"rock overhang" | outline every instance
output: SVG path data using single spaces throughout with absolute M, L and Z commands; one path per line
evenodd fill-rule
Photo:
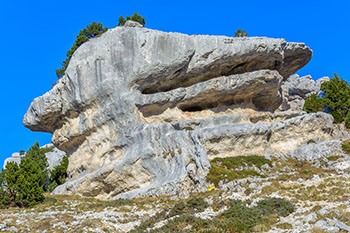
M 302 43 L 288 43 L 284 39 L 258 38 L 233 38 L 222 36 L 188 35 L 177 33 L 168 33 L 142 28 L 118 27 L 82 45 L 73 55 L 64 77 L 46 94 L 34 100 L 24 118 L 24 125 L 33 131 L 43 131 L 53 133 L 53 143 L 68 154 L 70 158 L 69 172 L 71 179 L 65 186 L 57 189 L 57 193 L 82 193 L 86 196 L 91 190 L 91 195 L 109 199 L 127 193 L 132 196 L 154 190 L 170 192 L 166 185 L 182 181 L 188 176 L 196 183 L 203 183 L 203 174 L 208 171 L 209 166 L 207 153 L 211 153 L 217 149 L 214 141 L 225 143 L 227 131 L 232 131 L 230 135 L 234 138 L 235 133 L 241 134 L 238 138 L 247 137 L 248 141 L 257 136 L 262 144 L 273 127 L 255 122 L 237 114 L 236 109 L 251 109 L 253 115 L 270 113 L 275 111 L 281 103 L 282 98 L 280 92 L 281 82 L 301 68 L 311 59 L 312 51 Z M 172 109 L 179 111 L 181 116 L 176 119 L 166 119 L 161 114 Z M 200 127 L 194 130 L 189 126 L 179 127 L 187 120 L 195 120 Z M 125 178 L 132 184 L 116 187 L 115 182 L 121 182 Z M 324 116 L 314 116 L 321 119 L 319 127 L 326 127 Z M 195 166 L 197 170 L 189 175 L 187 171 L 189 166 Z M 149 117 L 158 117 L 155 125 L 150 123 Z M 200 140 L 215 134 L 221 135 L 204 141 Z M 231 127 L 230 124 L 246 123 L 246 125 Z M 267 147 L 260 147 L 259 153 L 263 153 Z M 221 121 L 225 115 L 229 116 L 225 121 Z M 133 171 L 139 171 L 140 177 Z M 207 121 L 208 125 L 200 124 Z M 240 150 L 245 148 L 236 146 Z
M 148 94 L 162 92 L 188 86 L 222 76 L 226 76 L 264 69 L 277 70 L 285 79 L 302 67 L 311 59 L 312 51 L 302 43 L 289 43 L 282 39 L 274 39 L 262 37 L 234 38 L 222 36 L 211 36 L 199 35 L 193 36 L 177 33 L 168 33 L 142 28 L 121 27 L 110 30 L 101 36 L 83 44 L 73 56 L 66 72 L 66 76 L 60 80 L 53 90 L 33 102 L 24 119 L 24 125 L 32 130 L 52 132 L 51 128 L 45 129 L 42 125 L 53 125 L 57 122 L 48 122 L 57 116 L 68 113 L 78 105 L 87 100 L 91 101 L 94 95 L 98 95 L 99 87 L 91 89 L 107 77 L 111 77 L 114 84 L 121 85 L 125 88 L 135 87 L 143 93 Z M 72 99 L 69 106 L 60 106 L 63 95 L 57 93 L 65 90 L 66 98 Z M 84 83 L 80 83 L 81 69 L 96 77 L 84 80 Z M 105 65 L 107 69 L 102 72 L 101 67 Z M 117 79 L 127 79 L 126 82 L 121 82 Z M 103 91 L 109 88 L 102 87 Z M 71 97 L 70 94 L 77 94 Z

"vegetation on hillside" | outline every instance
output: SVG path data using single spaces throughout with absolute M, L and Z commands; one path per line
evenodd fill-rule
M 254 166 L 260 168 L 265 164 L 271 167 L 271 161 L 262 156 L 257 156 L 251 155 L 253 156 L 242 156 L 223 158 L 216 158 L 210 161 L 211 165 L 211 168 L 207 176 L 207 180 L 209 181 L 217 186 L 220 180 L 227 181 L 231 181 L 240 178 L 244 178 L 250 176 L 264 177 L 264 175 L 260 173 L 253 169 Z M 246 169 L 237 169 L 243 167 Z
M 48 191 L 53 191 L 57 186 L 62 184 L 66 182 L 65 181 L 67 177 L 68 159 L 67 157 L 63 157 L 61 163 L 52 170 L 50 174 L 49 182 Z
M 9 162 L 0 174 L 0 209 L 9 206 L 14 206 L 25 207 L 32 206 L 43 201 L 44 199 L 43 193 L 50 188 L 55 187 L 60 184 L 64 183 L 68 164 L 67 158 L 62 159 L 61 164 L 54 168 L 49 178 L 48 162 L 45 153 L 52 151 L 53 148 L 40 148 L 38 141 L 25 153 L 25 157 L 21 160 L 20 164 L 13 162 Z
M 246 31 L 239 29 L 235 32 L 235 36 L 233 37 L 247 37 L 248 36 Z
M 217 205 L 228 206 L 227 210 L 209 220 L 205 220 L 195 216 L 195 214 L 203 211 L 210 205 L 201 198 L 192 198 L 185 202 L 182 201 L 175 204 L 169 211 L 165 210 L 153 216 L 139 226 L 130 232 L 186 232 L 183 227 L 191 226 L 190 231 L 187 232 L 251 232 L 259 229 L 268 230 L 278 217 L 283 217 L 287 216 L 294 211 L 294 205 L 288 201 L 278 198 L 270 198 L 259 201 L 255 207 L 247 207 L 246 204 L 239 200 L 226 200 Z M 166 219 L 170 219 L 162 227 L 153 229 L 149 231 L 149 229 L 154 227 L 156 223 L 157 223 Z
M 327 110 L 334 118 L 334 123 L 338 123 L 345 122 L 346 127 L 350 128 L 350 87 L 348 83 L 342 78 L 341 78 L 335 73 L 334 77 L 330 79 L 330 81 L 322 83 L 321 90 L 325 93 L 324 97 L 317 98 L 317 95 L 315 94 L 312 95 L 305 100 L 304 109 L 307 112 L 315 112 Z

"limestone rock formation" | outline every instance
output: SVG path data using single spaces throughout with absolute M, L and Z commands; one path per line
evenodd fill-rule
M 284 110 L 300 111 L 302 110 L 305 102 L 305 98 L 310 96 L 311 94 L 316 93 L 316 94 L 320 91 L 321 85 L 324 82 L 329 81 L 329 77 L 324 77 L 314 81 L 310 75 L 300 77 L 296 74 L 289 77 L 281 86 L 283 99 L 280 108 L 281 110 L 286 111 Z
M 65 158 L 66 154 L 64 151 L 62 151 L 55 147 L 51 144 L 48 144 L 43 146 L 45 148 L 49 147 L 51 148 L 53 147 L 52 151 L 45 153 L 46 159 L 47 157 L 48 165 L 48 170 L 51 171 L 57 166 L 60 164 L 64 156 Z
M 281 88 L 296 71 L 304 66 L 311 59 L 312 51 L 302 43 L 289 43 L 284 40 L 259 37 L 232 38 L 223 36 L 189 35 L 162 32 L 145 28 L 124 26 L 114 28 L 82 45 L 73 55 L 64 77 L 59 80 L 52 90 L 34 100 L 24 118 L 24 125 L 32 130 L 53 133 L 52 143 L 69 156 L 69 181 L 55 189 L 55 194 L 78 194 L 106 199 L 168 194 L 179 194 L 191 188 L 198 189 L 205 183 L 205 177 L 210 168 L 209 160 L 213 158 L 251 154 L 288 153 L 311 140 L 325 141 L 333 139 L 333 117 L 324 113 L 309 114 L 299 111 L 276 112 L 283 100 Z M 301 88 L 297 85 L 293 90 L 303 90 L 302 94 L 314 91 L 314 87 Z

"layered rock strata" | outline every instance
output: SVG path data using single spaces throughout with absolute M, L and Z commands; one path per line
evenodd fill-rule
M 56 194 L 78 194 L 106 199 L 180 193 L 188 186 L 199 187 L 205 183 L 205 177 L 210 168 L 209 160 L 214 158 L 241 155 L 275 153 L 287 153 L 312 140 L 329 140 L 333 138 L 333 118 L 326 113 L 307 114 L 299 111 L 275 112 L 283 101 L 282 84 L 294 73 L 311 59 L 312 51 L 302 43 L 289 43 L 284 40 L 258 37 L 236 38 L 221 36 L 189 35 L 162 32 L 145 28 L 133 27 L 117 27 L 82 45 L 73 55 L 65 75 L 49 92 L 34 100 L 24 118 L 24 125 L 32 130 L 53 133 L 52 143 L 69 156 L 69 181 L 55 190 Z

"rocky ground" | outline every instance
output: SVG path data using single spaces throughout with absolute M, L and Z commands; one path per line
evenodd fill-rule
M 218 158 L 211 161 L 212 167 L 207 177 L 207 191 L 199 193 L 193 193 L 181 200 L 175 196 L 167 196 L 129 200 L 102 201 L 74 196 L 47 195 L 44 203 L 27 209 L 13 208 L 0 210 L 0 231 L 5 232 L 145 232 L 286 232 L 350 232 L 350 175 L 348 171 L 350 167 L 350 156 L 342 151 L 349 152 L 347 142 L 333 141 L 306 145 L 301 152 L 295 151 L 288 154 L 263 156 L 249 156 L 230 158 Z M 308 153 L 307 160 L 302 156 Z

